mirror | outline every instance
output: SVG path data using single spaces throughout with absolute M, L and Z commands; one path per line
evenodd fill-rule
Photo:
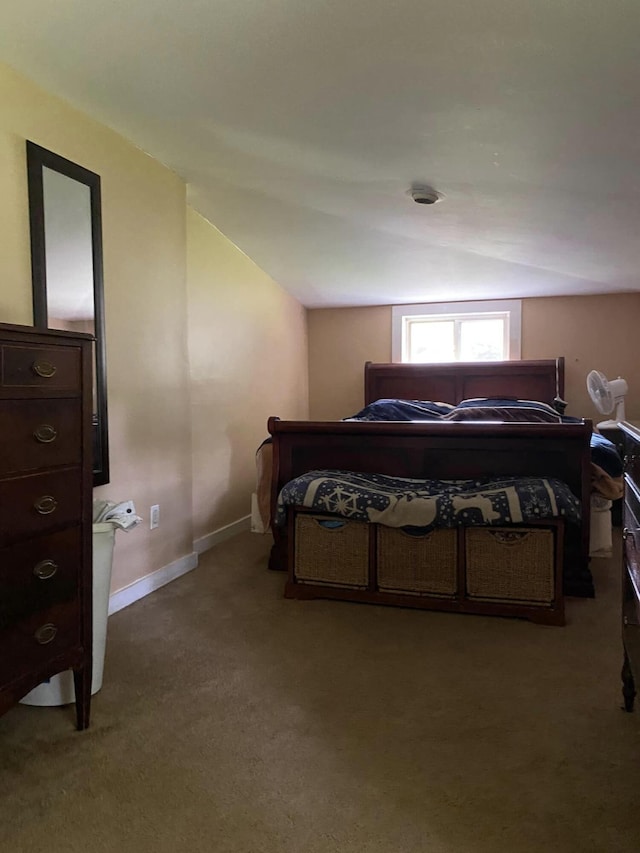
M 27 141 L 27 164 L 31 249 L 34 326 L 44 329 L 59 329 L 94 334 L 93 441 L 93 462 L 94 486 L 106 484 L 109 480 L 106 368 L 105 345 L 100 176 L 32 142 Z

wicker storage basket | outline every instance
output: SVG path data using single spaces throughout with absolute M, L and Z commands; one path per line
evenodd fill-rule
M 434 530 L 427 534 L 417 536 L 409 534 L 400 529 L 377 525 L 377 565 L 378 589 L 385 591 L 395 591 L 414 594 L 453 597 L 457 590 L 457 531 L 452 529 L 442 529 Z
M 361 588 L 368 586 L 369 568 L 369 524 L 362 522 L 358 522 L 336 517 L 297 513 L 295 520 L 295 553 L 294 574 L 296 581 L 354 588 Z
M 547 529 L 519 528 L 470 528 L 465 530 L 466 576 L 467 596 L 474 599 L 519 602 L 550 607 L 554 600 L 554 531 Z

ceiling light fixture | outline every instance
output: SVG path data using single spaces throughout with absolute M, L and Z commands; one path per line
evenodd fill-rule
M 412 185 L 409 191 L 409 193 L 415 203 L 430 205 L 434 204 L 441 200 L 443 196 L 430 186 L 422 185 Z

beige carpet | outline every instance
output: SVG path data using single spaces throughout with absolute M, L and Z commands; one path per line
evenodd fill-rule
M 434 613 L 342 603 L 286 601 L 282 597 L 283 576 L 264 570 L 268 539 L 247 532 L 205 554 L 198 569 L 110 619 L 104 688 L 94 699 L 92 728 L 76 734 L 71 710 L 18 706 L 0 719 L 0 850 L 4 853 L 81 853 L 89 851 L 228 853 L 472 853 L 569 851 L 575 853 L 636 853 L 640 848 L 640 710 L 630 715 L 620 711 L 619 559 L 594 561 L 598 599 L 569 599 L 566 628 L 543 627 L 515 620 Z

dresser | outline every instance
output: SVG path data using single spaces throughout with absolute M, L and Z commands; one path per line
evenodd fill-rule
M 627 711 L 632 711 L 636 692 L 635 684 L 640 684 L 640 427 L 623 421 L 620 426 L 625 442 L 624 467 L 623 546 L 622 609 L 622 634 L 624 654 L 622 673 L 624 706 Z
M 36 330 L 30 327 L 0 324 L 0 715 L 41 682 L 63 670 L 74 669 L 77 727 L 82 730 L 88 726 L 91 694 L 92 527 L 92 337 L 65 332 Z

